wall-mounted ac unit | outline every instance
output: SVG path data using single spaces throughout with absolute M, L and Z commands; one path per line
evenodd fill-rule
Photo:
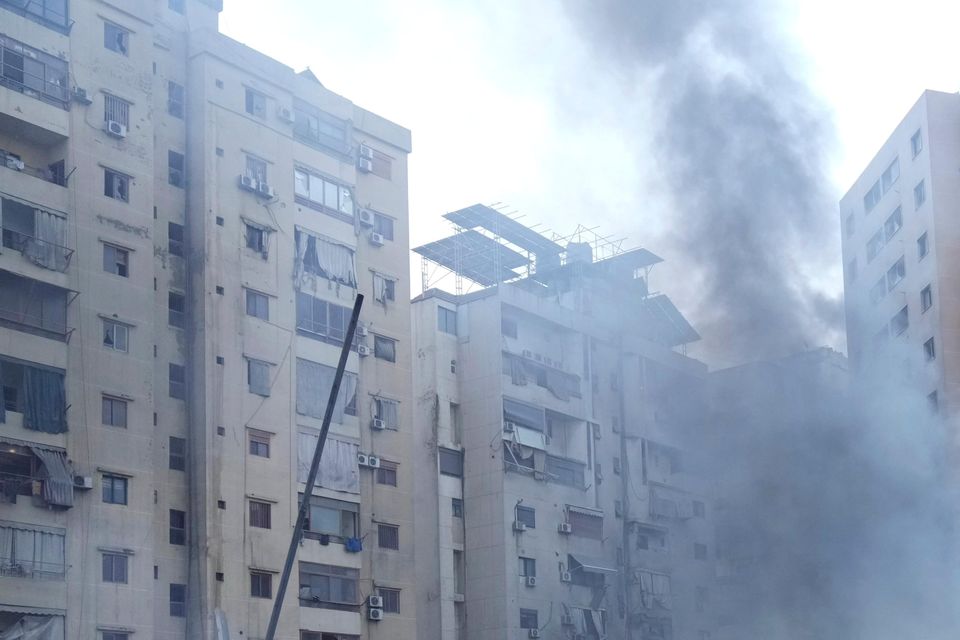
M 369 236 L 369 241 L 371 245 L 378 246 L 384 246 L 385 240 L 382 234 L 376 232 L 372 232 Z
M 368 466 L 369 462 L 369 458 L 367 454 L 363 453 L 358 453 L 358 464 L 361 466 Z
M 293 123 L 294 119 L 293 114 L 290 108 L 280 105 L 277 110 L 277 117 L 282 121 L 288 123 Z
M 360 158 L 363 158 L 371 160 L 373 159 L 373 149 L 365 144 L 361 144 L 359 148 L 359 154 Z
M 104 122 L 104 131 L 111 136 L 120 139 L 127 137 L 127 126 L 119 122 L 110 120 Z
M 369 173 L 373 171 L 373 164 L 371 159 L 363 158 L 358 159 L 358 169 L 362 172 Z
M 534 576 L 526 576 L 525 579 L 525 585 L 528 587 L 536 587 L 537 583 L 537 578 Z
M 369 595 L 367 603 L 369 607 L 374 608 L 383 608 L 383 600 L 382 596 L 376 595 Z
M 563 534 L 572 534 L 572 525 L 568 522 L 562 522 L 558 524 L 558 533 Z
M 357 345 L 357 352 L 359 356 L 363 357 L 371 355 L 372 351 L 371 348 L 365 345 Z
M 93 489 L 93 478 L 90 476 L 81 476 L 77 475 L 73 477 L 73 484 L 76 489 Z
M 257 191 L 258 183 L 256 179 L 250 176 L 245 174 L 240 174 L 238 181 L 238 185 L 243 189 L 250 191 Z
M 382 608 L 368 608 L 368 619 L 372 621 L 379 621 L 383 620 L 384 613 Z
M 357 324 L 355 333 L 357 337 L 366 337 L 368 334 L 368 330 L 366 326 L 362 324 Z
M 568 583 L 572 581 L 572 576 L 569 571 L 562 570 L 560 573 L 560 581 Z
M 537 629 L 533 628 L 528 630 L 528 634 L 529 638 L 540 638 L 540 633 L 539 629 Z
M 516 424 L 510 421 L 505 421 L 503 427 L 504 433 L 512 433 L 516 431 Z
M 362 226 L 370 227 L 374 225 L 374 213 L 369 209 L 362 208 L 358 210 L 358 220 Z
M 372 455 L 368 455 L 368 467 L 375 469 L 380 468 L 381 462 L 379 457 L 371 454 Z
M 258 181 L 256 187 L 257 185 L 257 193 L 260 197 L 269 198 L 275 198 L 275 191 L 271 188 L 267 182 L 263 181 Z
M 76 102 L 87 105 L 92 104 L 92 99 L 86 90 L 86 89 L 79 87 L 74 87 L 71 94 L 72 99 Z
M 524 532 L 527 530 L 527 526 L 524 522 L 518 521 L 514 521 L 513 526 L 513 531 L 518 532 Z
M 375 430 L 384 430 L 386 427 L 385 421 L 381 419 L 377 418 L 373 418 L 371 422 L 371 428 Z

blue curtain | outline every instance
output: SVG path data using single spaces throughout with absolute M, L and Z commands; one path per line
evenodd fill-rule
M 23 407 L 25 428 L 48 433 L 63 433 L 67 431 L 66 414 L 66 404 L 63 374 L 32 367 L 24 367 L 24 382 L 23 386 L 24 398 Z

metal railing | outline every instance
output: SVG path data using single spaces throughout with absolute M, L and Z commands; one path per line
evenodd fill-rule
M 68 110 L 70 104 L 66 62 L 2 35 L 0 39 L 0 85 Z M 25 64 L 28 59 L 30 64 Z
M 12 229 L 2 228 L 2 246 L 22 253 L 28 259 L 39 266 L 56 271 L 65 272 L 69 265 L 74 250 L 60 245 L 36 238 L 30 235 Z
M 62 341 L 67 337 L 68 330 L 65 322 L 52 322 L 40 315 L 19 309 L 9 308 L 9 302 L 4 300 L 0 292 L 0 322 L 8 323 L 17 328 L 21 327 L 31 330 L 28 332 L 36 332 Z

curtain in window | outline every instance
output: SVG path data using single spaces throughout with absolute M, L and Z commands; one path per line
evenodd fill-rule
M 297 232 L 297 251 L 295 268 L 297 285 L 300 290 L 317 294 L 318 290 L 317 276 L 352 288 L 357 287 L 357 280 L 354 256 L 354 249 L 346 245 L 311 234 L 298 227 Z
M 307 360 L 297 358 L 297 388 L 296 407 L 297 413 L 320 419 L 324 417 L 328 399 L 335 375 L 337 369 Z M 357 379 L 356 374 L 344 372 L 336 405 L 333 412 L 332 421 L 342 423 L 346 408 L 354 406 L 357 386 Z
M 590 610 L 590 620 L 592 621 L 594 629 L 592 635 L 597 638 L 605 637 L 603 634 L 604 630 L 602 614 L 599 610 Z
M 62 433 L 67 432 L 65 391 L 64 386 L 64 376 L 59 373 L 33 367 L 24 367 L 23 385 L 24 397 L 23 409 L 24 413 L 23 426 L 28 429 L 50 433 Z
M 548 389 L 557 399 L 567 401 L 570 397 L 569 389 L 570 385 L 568 377 L 565 373 L 551 367 L 545 367 L 546 379 L 546 385 Z
M 381 274 L 375 273 L 373 278 L 374 300 L 383 304 L 387 304 L 387 281 Z
M 64 640 L 64 618 L 60 616 L 38 616 L 26 615 L 15 624 L 0 633 L 0 640 Z
M 43 467 L 41 471 L 43 479 L 43 498 L 48 504 L 57 506 L 72 507 L 74 503 L 74 496 L 72 474 L 65 457 L 65 453 L 46 450 L 35 446 L 32 451 L 42 463 Z
M 373 409 L 376 417 L 384 421 L 386 426 L 390 428 L 399 428 L 399 403 L 385 399 L 375 398 L 373 404 Z
M 527 383 L 524 364 L 522 360 L 513 356 L 504 356 L 507 360 L 512 384 L 520 386 L 525 386 Z
M 250 392 L 263 396 L 270 396 L 270 365 L 259 361 L 251 360 L 248 362 L 249 388 Z
M 544 431 L 545 416 L 542 409 L 521 403 L 505 398 L 503 401 L 504 420 L 524 425 L 539 431 Z
M 24 255 L 39 266 L 62 272 L 67 268 L 65 248 L 66 242 L 66 231 L 65 218 L 42 210 L 36 210 L 34 218 L 34 238 L 28 242 Z
M 317 478 L 318 486 L 338 491 L 359 494 L 360 490 L 358 460 L 357 456 L 359 448 L 358 444 L 328 437 L 325 443 Z M 307 477 L 320 434 L 301 431 L 298 435 L 298 482 L 305 482 Z

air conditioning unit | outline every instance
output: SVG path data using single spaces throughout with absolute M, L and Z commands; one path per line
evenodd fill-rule
M 360 158 L 372 160 L 373 158 L 373 149 L 368 146 L 362 143 L 359 148 L 359 154 Z
M 376 595 L 370 595 L 367 602 L 368 606 L 372 608 L 376 608 L 383 609 L 383 600 L 382 596 Z
M 374 213 L 369 209 L 361 208 L 358 212 L 358 219 L 361 225 L 365 226 L 370 227 L 374 225 Z
M 568 522 L 562 522 L 558 524 L 558 533 L 563 534 L 572 534 L 572 525 Z
M 534 576 L 526 576 L 525 581 L 525 585 L 528 587 L 536 587 L 537 583 L 537 578 Z
M 376 469 L 380 468 L 380 459 L 378 456 L 370 454 L 372 455 L 368 455 L 368 466 L 371 468 Z
M 537 629 L 533 628 L 528 630 L 528 634 L 529 638 L 540 638 L 540 633 L 539 629 Z
M 384 613 L 382 608 L 368 608 L 368 619 L 372 621 L 379 621 L 383 620 Z
M 358 159 L 358 169 L 362 172 L 369 173 L 373 171 L 373 164 L 371 159 L 363 158 Z
M 255 192 L 258 188 L 258 183 L 256 179 L 250 176 L 242 173 L 239 177 L 238 184 L 240 188 Z
M 527 525 L 520 521 L 514 521 L 513 526 L 513 531 L 518 532 L 525 532 L 527 529 Z
M 262 197 L 267 198 L 274 198 L 276 194 L 274 190 L 270 187 L 268 183 L 264 181 L 258 181 L 256 187 L 257 185 L 257 194 Z
M 378 246 L 383 246 L 385 242 L 384 238 L 382 234 L 376 232 L 372 232 L 369 237 L 369 241 L 371 245 Z
M 562 570 L 560 572 L 560 581 L 568 583 L 572 581 L 572 576 L 570 571 Z
M 25 167 L 24 162 L 16 156 L 8 155 L 5 160 L 6 167 L 18 171 L 23 171 Z
M 371 428 L 375 430 L 384 430 L 386 427 L 385 421 L 381 419 L 377 418 L 373 418 L 371 424 Z
M 88 105 L 92 103 L 92 99 L 86 90 L 86 89 L 79 87 L 74 87 L 71 94 L 72 99 L 76 102 L 83 104 Z
M 294 118 L 291 109 L 287 107 L 283 106 L 279 106 L 277 110 L 277 117 L 281 120 L 287 123 L 294 123 Z
M 358 464 L 361 466 L 369 466 L 369 458 L 367 454 L 363 453 L 358 453 Z
M 511 433 L 515 432 L 516 428 L 516 424 L 510 421 L 505 421 L 503 427 L 503 431 L 506 433 Z
M 357 345 L 357 352 L 359 356 L 363 357 L 371 355 L 372 351 L 370 347 L 365 345 Z
M 525 358 L 532 359 L 533 357 L 533 353 L 532 351 L 528 349 L 524 349 L 522 352 L 522 356 Z
M 563 626 L 572 626 L 574 623 L 573 616 L 570 614 L 561 614 L 560 619 L 560 624 Z
M 104 123 L 104 131 L 109 135 L 119 139 L 127 138 L 127 126 L 117 121 L 109 120 Z
M 368 330 L 366 326 L 362 324 L 357 324 L 355 334 L 359 337 L 364 337 L 368 336 Z
M 90 476 L 80 476 L 78 475 L 73 477 L 73 484 L 76 489 L 93 489 L 93 478 Z

